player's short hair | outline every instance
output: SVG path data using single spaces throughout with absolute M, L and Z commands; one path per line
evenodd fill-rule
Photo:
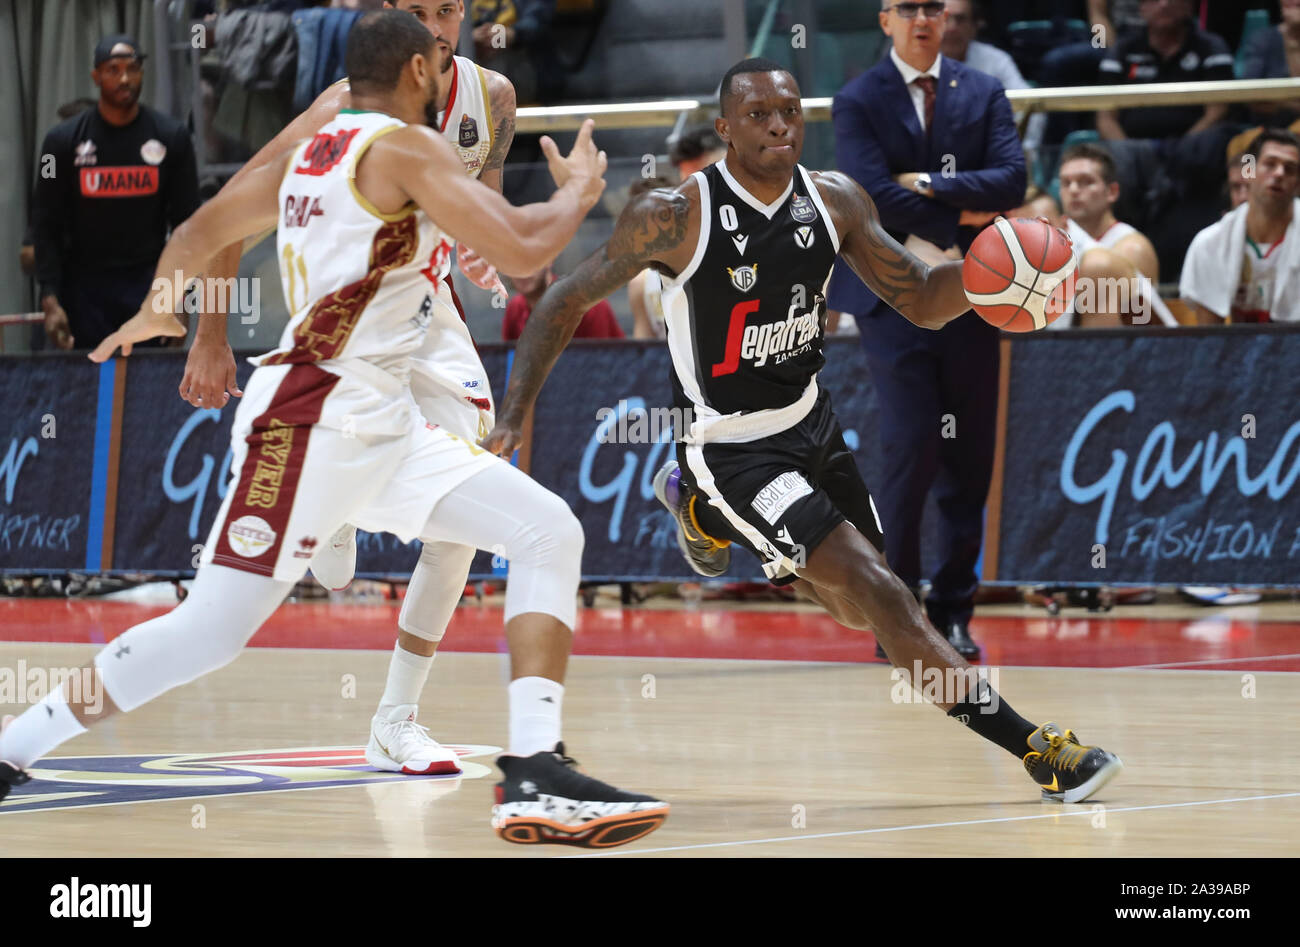
M 735 76 L 748 73 L 756 73 L 779 72 L 790 74 L 787 68 L 772 60 L 764 58 L 750 58 L 741 61 L 732 66 L 725 74 L 719 88 L 719 103 L 722 114 L 727 115 L 729 102 L 734 98 L 733 80 Z
M 1274 128 L 1266 128 L 1253 139 L 1244 154 L 1249 155 L 1258 160 L 1264 145 L 1271 142 L 1293 148 L 1300 152 L 1300 137 L 1286 129 Z
M 386 91 L 394 89 L 406 64 L 416 55 L 432 56 L 434 37 L 412 13 L 394 9 L 383 9 L 366 14 L 356 21 L 349 34 L 344 63 L 350 86 L 364 92 Z
M 718 135 L 712 123 L 688 129 L 679 137 L 669 142 L 669 159 L 676 166 L 685 161 L 697 159 L 708 153 L 726 149 L 727 145 Z
M 1070 147 L 1062 154 L 1059 167 L 1063 167 L 1068 161 L 1083 159 L 1094 161 L 1099 165 L 1101 178 L 1107 186 L 1118 181 L 1118 175 L 1115 161 L 1109 150 L 1102 146 L 1092 143 L 1082 143 Z

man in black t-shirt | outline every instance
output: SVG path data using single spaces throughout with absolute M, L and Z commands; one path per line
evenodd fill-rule
M 1140 8 L 1147 29 L 1127 34 L 1118 40 L 1100 64 L 1098 75 L 1100 83 L 1123 85 L 1172 82 L 1231 80 L 1233 76 L 1233 55 L 1220 36 L 1200 30 L 1192 16 L 1192 4 L 1187 0 L 1145 0 Z M 1206 131 L 1227 117 L 1227 105 L 1211 104 L 1206 106 L 1188 105 L 1098 111 L 1097 128 L 1102 137 L 1109 140 L 1129 138 L 1148 139 L 1176 139 Z
M 101 93 L 96 107 L 59 123 L 46 134 L 38 164 L 33 216 L 37 276 L 47 337 L 57 348 L 92 348 L 137 312 L 148 291 L 169 230 L 179 226 L 199 205 L 195 158 L 189 134 L 181 123 L 140 103 L 143 55 L 132 37 L 111 34 L 96 45 L 92 76 Z

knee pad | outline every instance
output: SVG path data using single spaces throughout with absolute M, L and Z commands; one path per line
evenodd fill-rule
M 413 573 L 399 614 L 398 625 L 401 630 L 433 643 L 440 642 L 463 593 L 475 552 L 473 547 L 444 542 L 429 542 L 424 544 L 419 560 Z
M 551 615 L 572 629 L 576 621 L 576 598 L 585 539 L 581 524 L 561 498 L 548 492 L 548 499 L 530 508 L 531 521 L 519 529 L 505 550 L 510 562 L 504 616 L 507 622 L 519 614 L 539 612 Z

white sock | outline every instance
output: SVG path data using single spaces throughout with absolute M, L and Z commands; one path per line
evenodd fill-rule
M 408 651 L 397 645 L 394 650 L 390 665 L 385 691 L 382 696 L 377 714 L 383 716 L 400 706 L 409 706 L 413 709 L 418 702 L 436 656 L 425 657 Z
M 561 737 L 561 712 L 564 686 L 552 680 L 535 676 L 516 679 L 508 687 L 510 713 L 508 755 L 526 757 L 540 752 L 554 750 Z
M 0 734 L 0 758 L 25 769 L 71 738 L 86 732 L 86 728 L 78 721 L 67 704 L 60 686 L 11 722 Z

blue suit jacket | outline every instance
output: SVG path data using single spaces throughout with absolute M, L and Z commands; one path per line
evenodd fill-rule
M 902 77 L 890 55 L 845 86 L 834 98 L 832 111 L 838 169 L 858 181 L 874 200 L 885 228 L 901 242 L 913 233 L 941 247 L 959 246 L 964 253 L 978 232 L 975 228 L 957 226 L 961 210 L 1005 211 L 1022 205 L 1027 181 L 1025 160 L 1009 104 L 999 80 L 946 57 L 942 59 L 932 128 L 927 140 Z M 828 307 L 862 317 L 888 309 L 841 260 L 836 266 L 828 295 Z M 926 197 L 897 185 L 891 176 L 908 172 L 930 172 L 935 198 Z

